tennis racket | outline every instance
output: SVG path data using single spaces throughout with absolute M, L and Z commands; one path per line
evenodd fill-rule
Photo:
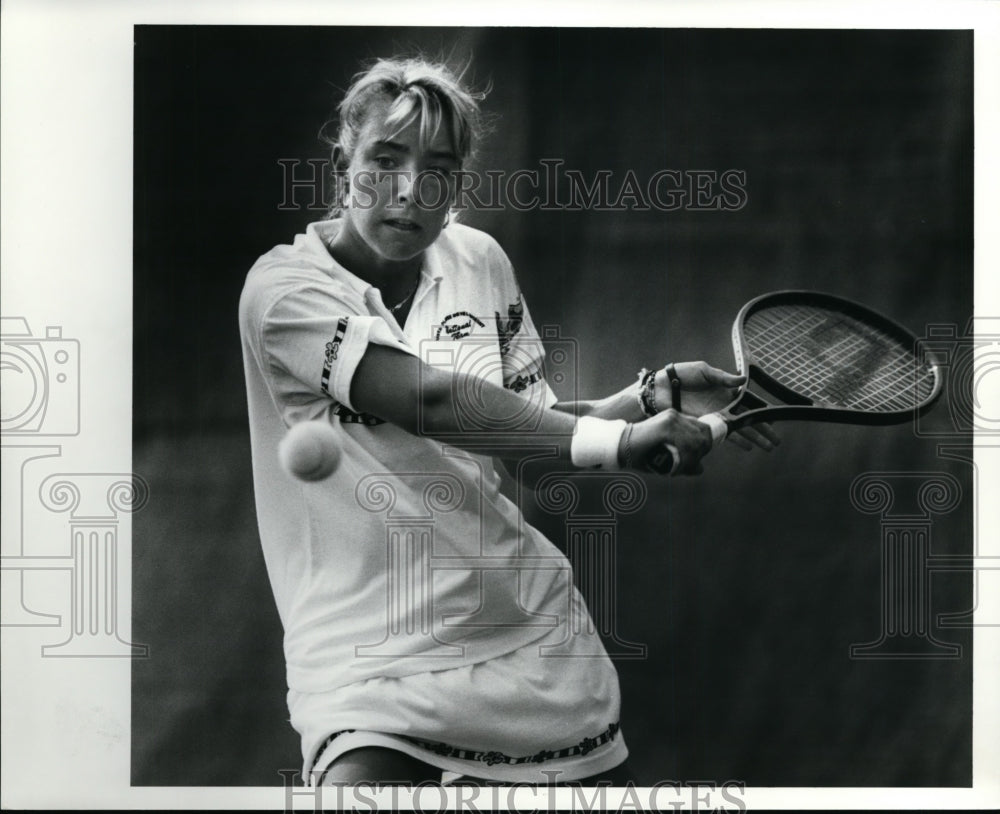
M 698 418 L 712 429 L 713 447 L 721 443 L 729 433 L 760 421 L 803 420 L 856 424 L 884 425 L 903 423 L 930 409 L 941 393 L 942 379 L 936 359 L 926 351 L 918 357 L 916 336 L 884 316 L 853 301 L 827 294 L 807 291 L 783 291 L 764 294 L 746 303 L 739 312 L 731 329 L 737 372 L 749 374 L 747 384 L 741 387 L 735 399 L 723 410 Z M 675 448 L 666 447 L 650 463 L 657 472 L 674 472 L 680 460 Z

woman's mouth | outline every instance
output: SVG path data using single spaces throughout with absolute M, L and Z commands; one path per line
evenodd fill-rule
M 406 219 L 392 218 L 384 221 L 386 225 L 398 230 L 408 232 L 418 231 L 421 228 L 414 222 Z

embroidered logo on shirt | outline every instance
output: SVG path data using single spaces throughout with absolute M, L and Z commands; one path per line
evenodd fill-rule
M 508 320 L 503 320 L 499 312 L 495 312 L 501 357 L 509 352 L 511 342 L 520 329 L 523 321 L 524 308 L 520 295 L 517 300 L 508 306 Z
M 333 339 L 326 344 L 325 349 L 325 359 L 321 379 L 321 390 L 328 395 L 332 395 L 329 390 L 329 383 L 333 361 L 337 360 L 340 347 L 345 336 L 349 320 L 345 317 L 339 320 Z
M 481 328 L 486 324 L 467 311 L 459 311 L 445 317 L 435 334 L 435 340 L 440 339 L 443 332 L 454 341 L 468 337 L 473 331 L 473 322 Z

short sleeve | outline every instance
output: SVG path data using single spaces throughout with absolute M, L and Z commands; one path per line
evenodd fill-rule
M 503 386 L 513 392 L 522 393 L 532 399 L 541 398 L 546 408 L 555 404 L 558 400 L 545 378 L 545 349 L 516 280 L 510 261 L 497 244 L 494 261 L 501 278 L 498 288 L 502 292 L 499 309 L 494 312 L 502 362 Z
M 350 399 L 351 383 L 358 365 L 370 343 L 389 346 L 413 354 L 412 350 L 394 334 L 382 318 L 364 312 L 362 304 L 349 302 L 319 287 L 297 289 L 283 296 L 269 308 L 264 318 L 261 334 L 263 347 L 274 381 L 278 397 L 300 401 L 305 394 L 330 398 L 355 412 Z

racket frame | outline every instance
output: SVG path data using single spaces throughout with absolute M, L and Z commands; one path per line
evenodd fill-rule
M 941 394 L 943 380 L 939 361 L 926 347 L 917 357 L 917 338 L 907 329 L 870 308 L 850 299 L 822 292 L 789 289 L 762 294 L 745 303 L 734 320 L 731 335 L 737 371 L 748 374 L 747 383 L 741 387 L 732 402 L 718 413 L 726 420 L 730 432 L 760 421 L 801 420 L 868 425 L 887 425 L 903 423 L 927 412 Z M 779 305 L 786 300 L 796 304 L 814 305 L 837 310 L 871 324 L 911 349 L 919 363 L 926 362 L 934 380 L 931 393 L 920 403 L 909 409 L 879 412 L 826 406 L 817 406 L 772 378 L 753 362 L 753 355 L 744 336 L 743 326 L 747 318 L 764 305 Z M 769 396 L 800 403 L 774 403 L 760 394 L 761 390 Z M 736 407 L 744 407 L 738 413 L 731 412 Z M 757 391 L 751 389 L 752 384 L 757 384 Z

